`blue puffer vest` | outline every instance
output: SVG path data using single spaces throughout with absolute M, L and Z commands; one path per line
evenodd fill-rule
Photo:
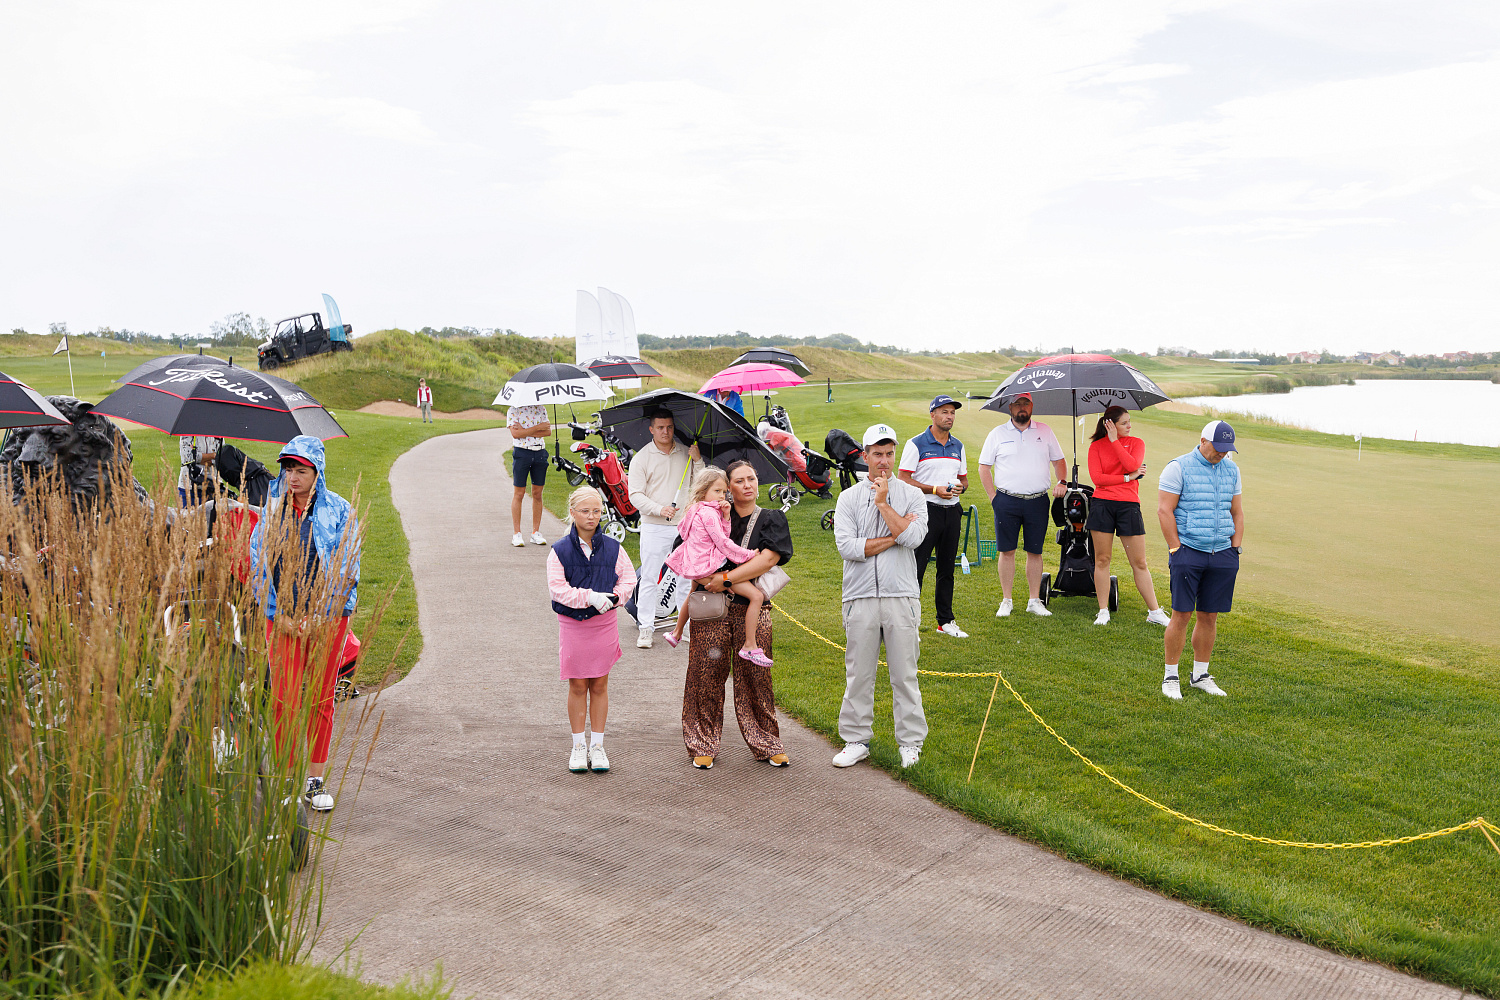
M 1241 480 L 1238 468 L 1228 455 L 1215 465 L 1210 463 L 1196 449 L 1175 459 L 1183 474 L 1182 490 L 1175 512 L 1180 543 L 1200 551 L 1212 553 L 1228 548 L 1234 531 L 1231 509 L 1232 500 Z
M 565 572 L 569 586 L 605 593 L 612 593 L 618 581 L 616 566 L 620 548 L 618 542 L 597 530 L 591 542 L 592 558 L 585 556 L 578 537 L 576 527 L 570 527 L 566 536 L 552 546 Z M 592 607 L 571 608 L 553 600 L 552 607 L 557 613 L 581 621 L 590 619 L 601 613 Z

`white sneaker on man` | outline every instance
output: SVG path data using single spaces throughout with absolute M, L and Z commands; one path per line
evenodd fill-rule
M 1179 677 L 1174 674 L 1170 675 L 1166 675 L 1162 684 L 1162 693 L 1170 699 L 1180 701 L 1182 700 Z
M 1098 626 L 1107 625 L 1111 619 L 1110 612 L 1106 609 L 1100 608 L 1094 621 L 1094 625 Z
M 1220 696 L 1227 696 L 1227 692 L 1224 691 L 1216 684 L 1212 675 L 1205 672 L 1204 674 L 1192 679 L 1190 683 L 1192 687 L 1211 695 Z
M 594 772 L 601 773 L 610 771 L 610 763 L 602 744 L 594 744 L 589 747 L 589 768 Z
M 542 545 L 546 545 L 547 542 L 544 536 L 538 531 L 537 532 L 533 532 L 530 539 L 533 544 Z
M 584 773 L 589 769 L 588 750 L 588 745 L 582 741 L 573 744 L 569 760 L 568 768 L 571 773 Z
M 1170 626 L 1171 619 L 1169 614 L 1163 608 L 1159 608 L 1150 611 L 1146 617 L 1147 622 L 1163 626 Z
M 652 648 L 653 642 L 654 629 L 650 626 L 642 626 L 639 630 L 636 644 L 637 648 L 646 649 Z
M 869 757 L 870 753 L 868 745 L 861 743 L 850 743 L 832 758 L 833 766 L 842 768 L 851 766 Z
M 513 535 L 512 545 L 518 547 L 524 547 L 525 542 L 521 533 L 518 532 Z
M 968 634 L 960 629 L 955 622 L 951 621 L 937 629 L 938 632 L 957 638 L 967 638 Z
M 1026 611 L 1035 615 L 1045 617 L 1053 615 L 1040 598 L 1032 598 L 1028 600 Z
M 920 759 L 921 748 L 913 746 L 900 746 L 899 751 L 902 769 L 909 768 L 915 765 Z
M 1013 608 L 1013 601 L 1008 598 L 1002 600 L 996 612 L 996 617 L 1007 617 L 1011 615 Z

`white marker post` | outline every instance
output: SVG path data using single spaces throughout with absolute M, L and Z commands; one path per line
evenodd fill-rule
M 1362 461 L 1362 435 L 1356 432 L 1353 436 L 1358 446 L 1357 453 L 1357 461 Z

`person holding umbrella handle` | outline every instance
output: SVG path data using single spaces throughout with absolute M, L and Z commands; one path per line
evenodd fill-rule
M 670 410 L 663 408 L 652 414 L 649 424 L 652 442 L 642 448 L 632 457 L 628 472 L 629 499 L 641 513 L 639 544 L 641 561 L 639 594 L 637 604 L 640 616 L 637 648 L 652 648 L 655 627 L 654 616 L 662 567 L 678 536 L 678 526 L 688 483 L 704 465 L 697 444 L 685 447 L 675 439 L 675 420 Z
M 1064 495 L 1067 471 L 1063 452 L 1053 431 L 1045 424 L 1032 420 L 1033 402 L 1030 393 L 1021 393 L 1008 404 L 1011 420 L 994 428 L 986 438 L 979 460 L 980 480 L 990 499 L 995 516 L 999 574 L 1003 598 L 995 615 L 1007 618 L 1012 612 L 1012 592 L 1015 570 L 1015 552 L 1023 531 L 1029 597 L 1026 611 L 1044 617 L 1052 615 L 1039 596 L 1043 565 L 1042 554 L 1049 521 L 1048 493 L 1058 498 Z M 1049 476 L 1049 464 L 1056 481 Z

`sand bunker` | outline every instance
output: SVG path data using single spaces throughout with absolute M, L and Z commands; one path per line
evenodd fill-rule
M 383 400 L 377 401 L 360 408 L 357 412 L 388 416 L 394 416 L 420 419 L 420 409 L 414 405 L 401 402 Z M 432 410 L 432 418 L 437 419 L 488 420 L 503 421 L 506 417 L 497 410 L 482 408 L 473 408 L 462 411 L 450 413 Z

